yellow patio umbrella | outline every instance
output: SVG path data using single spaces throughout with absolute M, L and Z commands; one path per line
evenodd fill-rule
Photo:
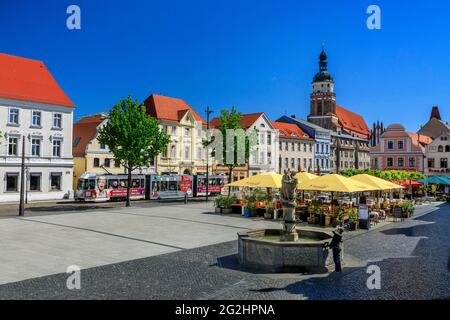
M 374 176 L 366 174 L 360 174 L 350 177 L 350 179 L 372 186 L 374 189 L 370 190 L 372 191 L 381 190 L 389 190 L 400 189 L 404 188 L 402 186 Z
M 295 175 L 295 176 L 298 181 L 298 185 L 303 182 L 306 181 L 308 181 L 314 179 L 318 177 L 317 175 L 306 172 L 300 172 Z
M 259 187 L 264 188 L 281 188 L 282 184 L 282 175 L 272 172 L 264 173 L 256 175 L 237 181 L 224 185 L 227 187 L 250 187 L 255 188 Z
M 370 191 L 374 188 L 362 182 L 356 181 L 338 174 L 330 174 L 328 175 L 320 176 L 315 179 L 302 182 L 296 187 L 301 190 L 321 191 L 332 192 L 346 192 L 350 193 L 355 192 L 361 192 Z

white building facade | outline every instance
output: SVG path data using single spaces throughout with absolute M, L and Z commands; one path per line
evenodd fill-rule
M 0 146 L 0 202 L 14 202 L 19 201 L 20 197 L 22 150 L 24 143 L 26 196 L 28 201 L 61 199 L 73 196 L 73 187 L 72 127 L 74 106 L 70 100 L 59 87 L 42 62 L 1 54 L 0 59 L 0 82 L 6 72 L 11 71 L 7 76 L 11 77 L 13 82 L 17 80 L 18 86 L 14 86 L 14 90 L 0 90 L 0 129 L 1 133 Z M 33 87 L 48 86 L 50 90 L 35 91 Z M 11 99 L 17 96 L 24 96 L 27 100 Z M 19 81 L 24 77 L 29 77 L 28 83 Z M 13 71 L 18 68 L 25 71 L 23 74 Z
M 436 138 L 426 147 L 425 160 L 425 174 L 429 176 L 439 175 L 448 176 L 450 175 L 450 134 L 446 132 Z

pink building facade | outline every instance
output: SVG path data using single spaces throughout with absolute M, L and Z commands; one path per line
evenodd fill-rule
M 371 148 L 370 156 L 371 160 L 371 166 L 373 169 L 388 170 L 394 170 L 415 171 L 424 172 L 425 164 L 425 157 L 426 147 L 432 140 L 430 137 L 411 132 L 407 132 L 403 126 L 398 124 L 391 124 L 381 136 L 379 144 Z

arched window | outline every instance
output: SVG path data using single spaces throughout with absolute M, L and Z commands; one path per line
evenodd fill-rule
M 443 146 L 441 145 L 439 146 L 438 147 L 438 152 L 443 152 L 444 150 Z
M 445 152 L 450 152 L 450 145 L 446 145 L 445 148 Z

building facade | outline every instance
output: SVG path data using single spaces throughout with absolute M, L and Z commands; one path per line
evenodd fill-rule
M 319 58 L 319 72 L 314 76 L 312 84 L 312 92 L 310 98 L 310 113 L 308 116 L 308 121 L 333 132 L 331 136 L 331 151 L 330 164 L 331 172 L 339 172 L 346 169 L 368 169 L 370 166 L 370 146 L 369 148 L 370 131 L 363 117 L 355 113 L 336 104 L 336 95 L 334 91 L 334 80 L 327 68 L 327 55 L 323 49 Z
M 206 137 L 206 121 L 191 107 L 184 100 L 160 95 L 152 94 L 144 102 L 148 114 L 157 119 L 162 130 L 169 134 L 170 138 L 170 142 L 166 150 L 155 159 L 155 169 L 158 174 L 197 174 L 206 173 L 206 150 L 203 146 L 203 141 Z
M 306 133 L 294 124 L 281 122 L 272 122 L 272 125 L 279 131 L 279 173 L 281 174 L 288 169 L 299 172 L 308 170 L 308 168 L 313 167 L 314 155 L 314 147 L 315 143 L 313 139 Z
M 429 136 L 421 135 L 411 132 L 407 132 L 403 126 L 399 124 L 391 124 L 381 136 L 380 143 L 376 146 L 371 148 L 371 165 L 373 169 L 390 170 L 399 170 L 424 172 L 425 168 L 425 154 L 426 146 L 431 143 L 432 140 Z
M 74 104 L 57 83 L 43 62 L 4 54 L 0 54 L 0 129 L 2 136 L 0 143 L 0 175 L 2 179 L 0 186 L 0 202 L 16 201 L 20 200 L 20 192 L 22 149 L 25 143 L 25 181 L 28 201 L 41 200 L 50 200 L 68 198 L 73 196 L 72 180 L 73 174 L 73 161 L 71 144 L 72 140 L 72 128 Z
M 446 176 L 450 175 L 450 169 L 449 165 L 450 159 L 450 133 L 445 132 L 439 136 L 434 139 L 431 143 L 427 145 L 426 149 L 425 160 L 425 174 L 429 176 L 440 175 Z
M 106 114 L 95 114 L 97 115 L 87 116 L 82 118 L 75 123 L 73 127 L 73 136 L 72 151 L 74 159 L 74 168 L 73 172 L 74 182 L 74 191 L 76 189 L 79 178 L 84 172 L 102 174 L 121 174 L 126 173 L 125 169 L 119 162 L 115 161 L 114 156 L 109 150 L 107 146 L 99 143 L 97 139 L 100 129 L 108 122 Z M 151 172 L 153 168 L 144 168 L 146 172 Z
M 269 119 L 263 112 L 259 113 L 249 114 L 244 114 L 240 122 L 240 124 L 248 136 L 256 131 L 257 135 L 258 143 L 252 146 L 249 159 L 247 164 L 236 167 L 233 171 L 233 181 L 257 174 L 268 172 L 278 172 L 279 149 L 278 140 L 278 132 Z M 229 174 L 227 167 L 218 163 L 214 163 L 214 173 L 219 174 Z M 220 123 L 218 118 L 214 118 L 211 122 L 211 128 L 219 128 Z
M 450 133 L 450 125 L 446 122 L 442 120 L 439 109 L 436 105 L 432 109 L 430 117 L 428 122 L 422 126 L 421 127 L 417 134 L 429 136 L 433 139 L 439 138 L 442 134 L 446 133 Z
M 310 137 L 315 140 L 314 141 L 313 153 L 314 159 L 311 167 L 308 163 L 307 171 L 316 173 L 325 174 L 332 172 L 331 149 L 331 133 L 333 132 L 317 125 L 304 120 L 298 118 L 294 115 L 290 117 L 288 116 L 283 116 L 276 121 L 280 122 L 291 123 L 296 125 Z

